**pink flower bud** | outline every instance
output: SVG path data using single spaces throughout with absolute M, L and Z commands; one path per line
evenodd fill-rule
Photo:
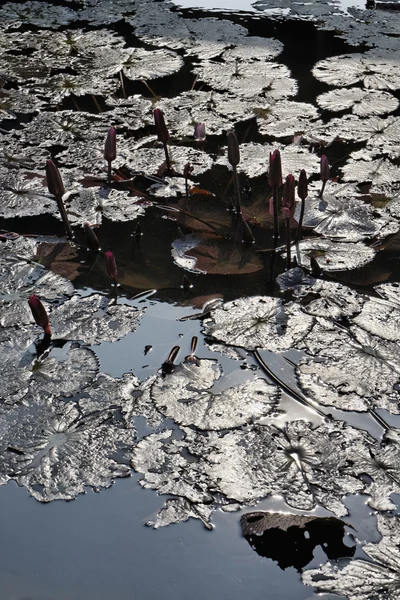
M 234 131 L 230 131 L 227 135 L 228 153 L 228 159 L 229 163 L 233 166 L 237 166 L 240 161 L 240 154 L 238 141 Z
M 276 188 L 282 186 L 282 177 L 281 158 L 279 150 L 276 150 L 272 153 L 270 153 L 269 165 L 268 182 L 271 187 Z
M 106 261 L 107 272 L 110 278 L 116 283 L 117 273 L 117 268 L 115 259 L 114 254 L 110 251 L 109 251 L 105 253 Z
M 204 141 L 206 137 L 206 133 L 205 124 L 203 123 L 196 123 L 194 129 L 194 138 L 198 141 Z
M 61 176 L 59 171 L 57 167 L 53 161 L 49 159 L 46 162 L 46 172 L 47 184 L 50 194 L 56 197 L 61 197 L 65 194 L 65 190 Z
M 28 300 L 28 303 L 35 321 L 38 326 L 42 327 L 46 335 L 51 335 L 51 331 L 49 322 L 49 318 L 45 309 L 42 303 L 39 298 L 35 295 L 31 295 Z
M 115 160 L 116 156 L 116 129 L 113 127 L 111 127 L 108 132 L 105 144 L 104 151 L 104 158 L 107 162 L 111 162 Z
M 303 200 L 308 196 L 308 184 L 306 172 L 303 168 L 300 173 L 298 184 L 297 193 L 299 198 Z
M 154 114 L 155 126 L 158 139 L 160 141 L 164 144 L 170 139 L 169 133 L 165 123 L 163 111 L 159 109 L 155 109 Z
M 322 155 L 321 157 L 320 166 L 320 172 L 321 180 L 324 182 L 328 181 L 330 177 L 330 169 L 328 159 L 326 155 Z
M 282 206 L 288 209 L 290 213 L 294 209 L 295 205 L 295 179 L 293 175 L 289 174 L 286 178 L 283 191 L 282 202 Z
M 83 226 L 84 228 L 85 237 L 87 246 L 90 250 L 99 250 L 100 246 L 100 243 L 96 235 L 90 226 L 89 223 L 85 222 Z

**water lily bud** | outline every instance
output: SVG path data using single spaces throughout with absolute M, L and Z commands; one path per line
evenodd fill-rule
M 321 157 L 320 166 L 320 172 L 321 180 L 324 182 L 328 181 L 328 180 L 330 176 L 330 169 L 328 159 L 326 155 L 322 155 Z
M 31 295 L 28 300 L 28 303 L 35 321 L 38 326 L 42 327 L 46 335 L 51 335 L 50 325 L 49 318 L 45 309 L 42 303 L 39 298 L 35 295 Z
M 183 174 L 185 178 L 189 178 L 194 169 L 194 168 L 189 162 L 184 166 L 183 173 Z
M 56 197 L 61 197 L 65 194 L 65 190 L 63 182 L 59 171 L 57 167 L 53 161 L 49 159 L 46 162 L 46 172 L 47 184 L 50 194 Z
M 303 168 L 300 173 L 298 184 L 297 193 L 299 198 L 303 200 L 305 200 L 308 195 L 308 184 L 306 172 Z
M 289 174 L 286 178 L 283 191 L 282 202 L 282 206 L 290 211 L 295 208 L 295 179 L 293 175 Z
M 104 151 L 104 158 L 107 162 L 111 162 L 115 160 L 116 156 L 116 129 L 113 127 L 111 127 L 108 132 L 105 144 Z
M 227 135 L 228 151 L 228 160 L 231 165 L 234 166 L 238 165 L 240 161 L 240 157 L 239 146 L 237 138 L 234 131 L 230 131 Z
M 272 153 L 270 153 L 269 163 L 268 182 L 271 187 L 276 188 L 282 186 L 282 177 L 281 158 L 279 150 L 276 150 Z
M 170 139 L 169 133 L 165 123 L 163 111 L 159 109 L 155 109 L 154 114 L 155 126 L 158 139 L 160 141 L 164 144 Z
M 198 141 L 204 141 L 206 137 L 205 123 L 196 123 L 194 129 L 194 138 Z
M 85 237 L 87 246 L 90 250 L 99 250 L 100 246 L 100 243 L 96 235 L 90 226 L 89 223 L 85 222 L 83 226 L 84 228 Z
M 106 261 L 107 272 L 110 278 L 116 283 L 117 273 L 117 268 L 115 258 L 113 252 L 109 251 L 105 253 Z

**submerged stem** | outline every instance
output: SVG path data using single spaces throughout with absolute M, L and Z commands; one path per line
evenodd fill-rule
M 238 215 L 242 214 L 241 213 L 241 199 L 239 182 L 236 165 L 235 165 L 231 168 L 233 168 L 233 182 L 234 190 L 235 206 L 235 210 Z
M 272 189 L 273 193 L 273 197 L 274 227 L 274 238 L 277 239 L 279 238 L 279 231 L 278 210 L 278 188 L 274 186 Z
M 299 242 L 301 233 L 303 220 L 304 216 L 305 204 L 305 199 L 302 198 L 301 201 L 301 207 L 299 220 L 296 235 L 295 242 L 297 243 Z
M 56 200 L 59 211 L 65 228 L 66 233 L 68 238 L 71 239 L 73 238 L 73 234 L 71 226 L 67 215 L 63 201 L 61 196 L 56 196 Z
M 290 217 L 285 218 L 286 230 L 286 238 L 287 258 L 286 265 L 288 271 L 291 267 L 291 234 L 290 221 Z
M 170 175 L 172 170 L 171 167 L 170 157 L 169 156 L 167 144 L 166 142 L 163 142 L 163 145 L 165 154 L 167 169 L 167 174 Z

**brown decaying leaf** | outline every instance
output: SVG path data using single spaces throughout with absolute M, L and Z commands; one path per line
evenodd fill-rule
M 220 275 L 241 275 L 255 273 L 263 268 L 262 261 L 252 248 L 239 242 L 235 242 L 217 237 L 213 238 L 210 237 L 191 249 L 185 252 L 186 255 L 196 259 L 196 269 L 209 274 Z
M 68 243 L 63 242 L 57 243 L 51 243 L 43 242 L 38 246 L 35 260 L 55 273 L 72 281 L 80 274 L 79 270 L 80 266 L 77 257 L 77 250 Z

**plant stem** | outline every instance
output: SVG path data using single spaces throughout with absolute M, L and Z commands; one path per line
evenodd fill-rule
M 124 99 L 128 98 L 127 97 L 125 89 L 123 77 L 123 74 L 122 69 L 119 73 L 120 80 L 121 84 L 121 87 Z
M 65 228 L 66 232 L 68 238 L 71 239 L 73 238 L 73 234 L 64 205 L 61 196 L 56 196 L 56 199 L 59 211 Z
M 272 188 L 273 194 L 273 200 L 274 222 L 274 238 L 277 239 L 279 238 L 279 231 L 278 210 L 278 190 L 277 186 Z
M 287 259 L 286 263 L 287 269 L 288 271 L 291 267 L 291 234 L 290 221 L 290 217 L 285 218 L 286 228 L 286 239 L 287 255 Z
M 107 174 L 108 185 L 111 185 L 112 181 L 112 172 L 111 170 L 112 166 L 112 162 L 110 161 L 108 161 L 108 165 Z
M 163 142 L 163 145 L 165 154 L 167 169 L 167 174 L 170 175 L 171 175 L 172 170 L 171 167 L 170 159 L 166 142 Z
M 232 166 L 233 172 L 233 184 L 234 188 L 235 206 L 235 210 L 238 215 L 241 215 L 241 202 L 240 189 L 239 182 L 236 165 Z
M 93 95 L 92 94 L 92 98 L 95 105 L 99 113 L 102 113 L 103 112 L 95 96 Z
M 301 233 L 303 220 L 305 207 L 305 199 L 302 198 L 301 201 L 301 207 L 299 220 L 296 235 L 295 242 L 297 243 L 299 242 Z
M 326 181 L 323 181 L 321 189 L 319 196 L 321 199 L 322 197 L 325 189 L 326 183 Z

